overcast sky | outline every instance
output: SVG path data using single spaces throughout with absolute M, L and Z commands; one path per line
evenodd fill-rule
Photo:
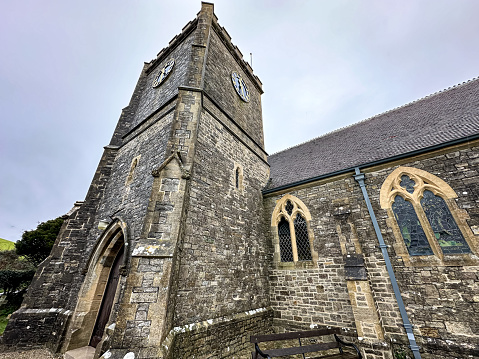
M 75 201 L 84 199 L 104 147 L 108 144 L 121 111 L 128 103 L 144 62 L 150 61 L 200 11 L 201 3 L 197 0 L 114 0 L 55 0 L 0 0 L 0 237 L 14 241 L 20 239 L 23 231 L 33 229 L 41 222 L 66 213 Z M 270 154 L 407 103 L 479 75 L 479 0 L 403 0 L 399 1 L 371 0 L 288 1 L 284 0 L 216 0 L 215 13 L 248 61 L 253 52 L 253 68 L 263 83 L 264 94 L 262 99 L 266 149 Z

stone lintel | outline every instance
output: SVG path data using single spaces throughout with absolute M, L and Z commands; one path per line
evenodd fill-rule
M 178 89 L 181 90 L 196 92 L 203 92 L 203 89 L 197 87 L 187 86 L 179 86 Z

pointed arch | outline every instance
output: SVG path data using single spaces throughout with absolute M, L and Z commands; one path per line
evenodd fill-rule
M 105 251 L 109 245 L 113 242 L 117 243 L 119 236 L 123 236 L 121 240 L 125 247 L 129 246 L 129 242 L 128 228 L 126 223 L 120 216 L 115 216 L 112 221 L 102 233 L 96 242 L 92 250 L 91 254 L 85 267 L 82 274 L 86 274 L 91 271 L 93 266 L 97 263 L 100 257 Z M 126 269 L 128 264 L 128 258 L 126 255 L 121 265 L 123 273 Z
M 114 217 L 112 222 L 108 226 L 102 233 L 96 242 L 89 257 L 83 272 L 85 277 L 79 293 L 76 307 L 69 325 L 63 351 L 71 350 L 89 345 L 94 330 L 97 324 L 97 319 L 103 303 L 103 296 L 110 280 L 113 268 L 116 264 L 118 268 L 120 279 L 111 291 L 113 294 L 112 303 L 118 302 L 119 293 L 118 289 L 119 284 L 126 275 L 128 264 L 128 254 L 129 243 L 128 228 L 125 222 L 119 217 Z M 108 321 L 114 320 L 114 316 L 113 311 L 105 314 Z
M 243 167 L 241 164 L 235 163 L 234 166 L 233 176 L 233 180 L 232 181 L 235 189 L 240 192 L 243 192 L 244 188 L 245 188 L 244 183 L 244 174 Z
M 307 266 L 307 263 L 316 263 L 318 256 L 314 249 L 314 234 L 310 227 L 311 215 L 305 204 L 298 198 L 290 194 L 285 194 L 277 203 L 272 213 L 271 224 L 273 236 L 274 261 L 277 266 L 288 266 L 286 262 L 298 266 Z
M 398 255 L 402 256 L 406 263 L 419 262 L 427 256 L 435 257 L 443 263 L 457 260 L 450 256 L 466 256 L 477 251 L 477 242 L 466 221 L 469 217 L 466 211 L 459 209 L 456 203 L 457 194 L 444 180 L 426 171 L 410 167 L 398 167 L 385 179 L 380 192 L 380 206 L 388 212 L 388 224 L 393 230 L 396 240 L 395 248 Z M 427 258 L 428 262 L 434 262 L 433 258 Z
M 430 173 L 420 169 L 409 167 L 397 167 L 386 179 L 381 187 L 380 196 L 380 200 L 381 208 L 386 209 L 390 207 L 392 203 L 391 197 L 395 194 L 400 194 L 416 201 L 418 200 L 418 196 L 424 192 L 419 189 L 429 189 L 436 194 L 441 193 L 441 196 L 446 199 L 452 199 L 457 198 L 457 194 L 455 192 L 445 181 Z M 411 194 L 405 189 L 400 184 L 404 175 L 410 177 L 415 183 L 414 188 L 418 189 Z
M 141 155 L 139 155 L 133 158 L 131 163 L 129 172 L 127 178 L 125 182 L 125 186 L 126 186 L 130 185 L 133 180 L 134 175 L 140 159 L 141 157 Z

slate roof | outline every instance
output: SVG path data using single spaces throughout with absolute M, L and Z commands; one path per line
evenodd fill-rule
M 271 168 L 271 179 L 265 190 L 269 190 L 360 165 L 384 159 L 479 134 L 479 77 L 464 83 L 426 97 L 398 108 L 316 138 L 310 141 L 274 154 L 268 157 Z

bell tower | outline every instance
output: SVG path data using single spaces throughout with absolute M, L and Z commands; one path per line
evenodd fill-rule
M 248 335 L 253 331 L 267 331 L 271 325 L 272 314 L 268 309 L 268 245 L 262 241 L 262 190 L 270 176 L 264 146 L 261 106 L 262 84 L 215 16 L 213 4 L 203 2 L 197 17 L 186 25 L 155 58 L 144 66 L 129 105 L 123 110 L 111 141 L 106 147 L 85 200 L 77 206 L 66 221 L 50 256 L 40 267 L 20 309 L 13 314 L 4 336 L 4 342 L 13 348 L 46 346 L 57 352 L 71 352 L 85 348 L 96 353 L 96 357 L 123 358 L 127 353 L 150 358 L 225 356 L 241 353 L 246 349 Z

